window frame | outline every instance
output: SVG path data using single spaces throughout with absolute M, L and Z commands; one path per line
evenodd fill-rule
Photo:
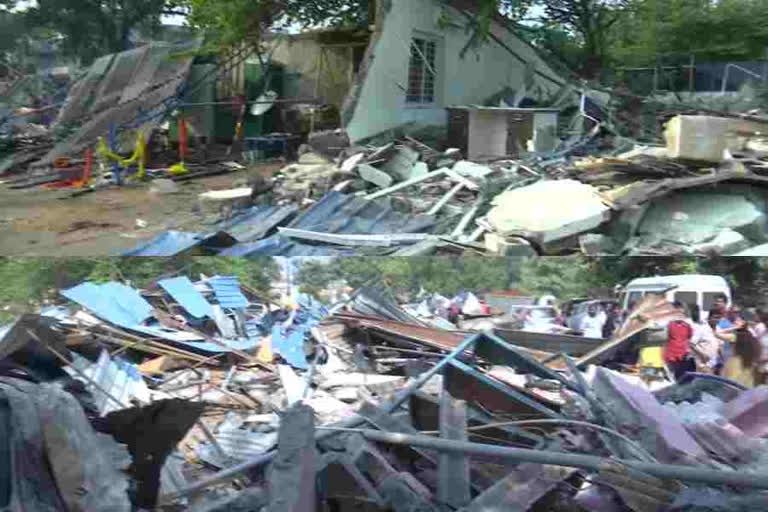
M 439 102 L 439 85 L 441 76 L 440 53 L 441 44 L 439 39 L 428 34 L 418 32 L 413 34 L 410 40 L 406 76 L 406 83 L 404 99 L 405 105 L 410 108 L 435 108 Z M 418 94 L 412 94 L 413 77 L 412 73 L 415 58 L 421 65 L 420 85 Z M 431 76 L 431 99 L 427 102 L 427 80 Z M 418 47 L 418 42 L 423 42 L 422 46 Z M 433 54 L 429 55 L 430 49 Z

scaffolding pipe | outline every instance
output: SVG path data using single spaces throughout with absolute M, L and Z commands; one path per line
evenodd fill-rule
M 501 458 L 517 462 L 526 462 L 579 468 L 595 471 L 615 471 L 616 464 L 621 464 L 629 469 L 646 473 L 659 478 L 679 480 L 714 485 L 730 485 L 760 489 L 768 489 L 768 474 L 742 471 L 726 471 L 697 467 L 613 459 L 588 455 L 509 447 L 469 442 L 447 440 L 423 435 L 412 435 L 365 429 L 360 431 L 367 440 L 391 444 L 425 448 L 445 452 Z

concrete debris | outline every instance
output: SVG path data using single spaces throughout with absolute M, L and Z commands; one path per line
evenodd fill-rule
M 517 235 L 527 239 L 541 246 L 593 229 L 609 219 L 609 209 L 603 202 L 594 188 L 574 180 L 563 180 L 559 181 L 542 181 L 526 187 L 508 191 L 494 198 L 492 202 L 494 206 L 488 214 L 488 221 L 495 231 L 503 235 Z
M 57 310 L 53 316 L 27 315 L 0 333 L 0 396 L 0 433 L 7 450 L 0 450 L 0 488 L 11 489 L 12 500 L 28 499 L 52 510 L 97 510 L 78 489 L 105 489 L 99 501 L 112 510 L 173 506 L 199 510 L 250 510 L 247 505 L 308 512 L 320 505 L 345 507 L 362 501 L 372 510 L 414 511 L 503 509 L 550 510 L 554 507 L 591 506 L 601 510 L 658 510 L 677 502 L 689 488 L 740 489 L 755 493 L 768 489 L 763 467 L 768 458 L 765 386 L 747 391 L 716 377 L 694 374 L 653 394 L 634 367 L 613 365 L 616 349 L 657 321 L 674 318 L 665 299 L 652 295 L 642 301 L 609 342 L 579 338 L 571 334 L 531 332 L 502 327 L 482 332 L 435 327 L 427 318 L 455 312 L 476 318 L 498 318 L 482 295 L 468 292 L 456 297 L 428 297 L 406 309 L 371 287 L 357 291 L 343 310 L 330 311 L 308 295 L 271 309 L 231 278 L 215 277 L 196 281 L 176 276 L 142 291 L 117 283 L 81 285 L 62 293 L 95 314 Z M 216 306 L 232 319 L 232 332 L 222 331 L 212 317 Z M 299 349 L 297 355 L 272 342 L 276 328 Z M 133 364 L 106 348 L 131 348 Z M 32 383 L 17 376 L 33 373 L 46 382 Z M 587 355 L 573 362 L 566 353 Z M 621 374 L 594 363 L 622 368 Z M 85 342 L 63 343 L 76 335 Z M 38 482 L 33 494 L 25 482 Z M 7 367 L 18 377 L 4 377 Z

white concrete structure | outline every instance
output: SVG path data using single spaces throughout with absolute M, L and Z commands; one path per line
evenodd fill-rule
M 536 86 L 524 89 L 528 96 L 554 93 L 565 83 L 529 45 L 518 38 L 510 29 L 499 22 L 492 23 L 490 40 L 479 48 L 468 50 L 462 59 L 461 53 L 471 37 L 465 30 L 467 19 L 460 7 L 467 2 L 431 0 L 381 0 L 375 31 L 359 74 L 346 102 L 343 116 L 348 134 L 354 142 L 409 122 L 443 125 L 447 123 L 446 107 L 478 104 L 508 87 L 516 91 L 522 91 L 526 75 L 533 71 Z

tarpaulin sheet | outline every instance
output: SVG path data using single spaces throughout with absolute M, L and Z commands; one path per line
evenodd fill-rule
M 213 311 L 211 306 L 202 294 L 197 290 L 192 282 L 185 276 L 181 276 L 175 278 L 165 279 L 158 282 L 161 287 L 191 315 L 197 318 L 213 318 Z

